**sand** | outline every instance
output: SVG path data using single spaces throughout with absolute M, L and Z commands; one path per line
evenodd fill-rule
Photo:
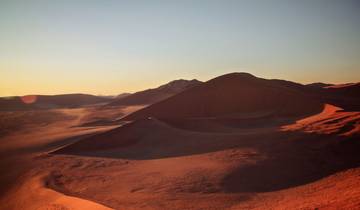
M 50 189 L 45 185 L 43 175 L 38 175 L 39 170 L 32 170 L 38 167 L 36 160 L 43 155 L 54 150 L 88 136 L 111 129 L 118 127 L 118 124 L 93 126 L 83 126 L 84 123 L 94 121 L 100 116 L 109 120 L 113 120 L 130 112 L 138 109 L 140 107 L 123 107 L 116 110 L 92 107 L 87 108 L 65 109 L 0 112 L 1 121 L 0 152 L 0 167 L 4 173 L 0 173 L 1 195 L 0 209 L 82 209 L 81 206 L 85 205 L 94 206 L 94 209 L 104 209 L 104 207 L 85 200 L 66 196 Z M 34 171 L 35 175 L 28 175 Z M 77 202 L 72 204 L 72 200 Z
M 31 209 L 46 210 L 53 209 L 60 210 L 58 209 L 65 210 L 87 209 L 90 210 L 108 210 L 112 209 L 91 201 L 70 196 L 67 196 L 63 194 L 53 190 L 44 185 L 45 182 L 43 177 L 40 175 L 27 174 L 27 176 L 31 176 L 23 184 L 19 184 L 18 186 L 8 193 L 2 201 L 2 209 Z
M 259 109 L 258 96 L 245 97 L 242 91 L 231 92 L 224 99 L 234 98 L 234 93 L 242 96 L 234 106 L 221 101 L 216 102 L 214 112 L 192 116 L 192 112 L 199 109 L 192 97 L 208 95 L 206 88 L 225 89 L 216 86 L 226 81 L 233 81 L 232 75 L 212 80 L 199 90 L 195 87 L 151 106 L 110 107 L 101 105 L 89 107 L 0 113 L 4 123 L 0 139 L 1 169 L 6 172 L 0 175 L 1 186 L 0 209 L 47 209 L 51 210 L 64 209 L 239 209 L 360 209 L 360 146 L 359 137 L 360 111 L 322 101 L 327 98 L 318 98 L 301 85 L 285 81 L 273 80 L 260 80 L 250 75 L 235 75 L 234 82 L 241 78 L 241 87 L 249 87 L 255 92 L 276 93 L 275 99 L 288 103 L 266 102 L 266 109 Z M 194 104 L 194 108 L 185 113 L 180 110 L 176 115 L 171 115 L 169 106 L 176 102 L 176 109 L 184 103 Z M 211 103 L 214 94 L 203 100 Z M 226 87 L 237 88 L 237 82 Z M 342 101 L 352 105 L 355 100 Z M 279 105 L 286 111 L 278 111 Z M 291 107 L 294 103 L 299 103 L 297 107 Z M 293 97 L 298 98 L 292 102 Z
M 308 133 L 329 134 L 336 134 L 340 135 L 349 136 L 359 133 L 360 129 L 360 112 L 345 112 L 342 108 L 334 106 L 329 104 L 325 104 L 324 110 L 320 113 L 316 115 L 303 119 L 296 121 L 296 123 L 284 126 L 281 128 L 285 131 L 296 131 L 300 130 Z
M 66 195 L 92 201 L 110 208 L 119 209 L 260 209 L 268 208 L 281 209 L 303 209 L 348 207 L 353 208 L 357 207 L 360 190 L 358 177 L 360 173 L 357 168 L 360 158 L 356 149 L 358 145 L 353 134 L 345 136 L 330 134 L 308 134 L 305 130 L 293 131 L 281 131 L 281 126 L 271 126 L 265 129 L 261 123 L 256 126 L 232 128 L 232 132 L 209 132 L 188 130 L 156 119 L 149 119 L 132 123 L 86 138 L 64 148 L 36 158 L 37 169 L 33 173 L 45 172 L 43 182 L 49 188 Z M 330 116 L 339 108 L 326 104 L 324 111 L 309 119 Z M 120 142 L 134 136 L 139 138 L 135 144 L 124 144 Z M 88 148 L 89 142 L 96 145 L 98 140 L 105 146 Z M 348 195 L 338 197 L 339 192 Z M 345 139 L 349 144 L 342 144 Z M 300 122 L 310 121 L 306 118 Z

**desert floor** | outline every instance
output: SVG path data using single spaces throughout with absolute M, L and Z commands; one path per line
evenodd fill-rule
M 143 107 L 102 108 L 96 107 L 35 111 L 2 112 L 0 138 L 1 170 L 0 179 L 2 188 L 1 193 L 0 209 L 171 209 L 360 209 L 360 155 L 359 150 L 360 112 L 350 112 L 326 103 L 321 113 L 296 119 L 259 119 L 258 115 L 230 120 L 216 119 L 176 120 L 160 120 L 152 118 L 127 123 L 117 121 L 120 117 Z

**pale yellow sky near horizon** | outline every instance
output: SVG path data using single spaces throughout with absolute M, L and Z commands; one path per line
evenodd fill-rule
M 54 1 L 32 0 L 0 0 L 0 96 L 9 96 L 39 94 L 49 95 L 71 93 L 85 93 L 97 95 L 115 95 L 126 92 L 134 92 L 155 87 L 176 79 L 197 79 L 203 81 L 231 72 L 248 72 L 258 77 L 290 80 L 301 83 L 323 82 L 328 83 L 339 83 L 360 82 L 360 3 L 353 0 L 329 0 L 307 1 L 279 0 L 235 0 L 133 1 L 118 1 L 114 0 L 102 1 L 70 0 Z
M 286 72 L 273 75 L 273 73 L 268 71 L 253 70 L 242 68 L 233 68 L 235 69 L 214 70 L 205 74 L 201 75 L 194 72 L 187 75 L 177 72 L 170 72 L 162 77 L 156 77 L 156 75 L 147 74 L 139 75 L 135 77 L 126 78 L 126 76 L 121 76 L 121 71 L 117 74 L 105 76 L 97 73 L 91 73 L 86 76 L 81 75 L 83 71 L 76 72 L 75 70 L 70 73 L 53 73 L 49 72 L 44 74 L 40 74 L 36 71 L 28 74 L 18 74 L 17 78 L 10 78 L 12 75 L 7 75 L 1 74 L 9 79 L 1 83 L 0 92 L 0 97 L 31 95 L 52 95 L 74 93 L 81 93 L 97 95 L 117 95 L 123 93 L 131 93 L 151 88 L 154 88 L 177 79 L 197 79 L 201 81 L 205 81 L 224 74 L 235 72 L 247 72 L 261 78 L 272 79 L 283 79 L 304 84 L 316 82 L 321 82 L 335 84 L 339 84 L 355 82 L 360 82 L 360 79 L 348 77 L 344 77 L 337 79 L 331 79 L 334 75 L 312 75 L 310 79 L 306 73 L 295 75 L 287 75 Z

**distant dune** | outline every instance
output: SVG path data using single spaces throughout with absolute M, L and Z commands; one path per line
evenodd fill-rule
M 127 116 L 124 120 L 144 119 L 148 117 L 165 118 L 192 118 L 221 117 L 234 116 L 252 113 L 257 114 L 262 113 L 270 115 L 283 116 L 299 116 L 309 114 L 322 110 L 322 103 L 316 98 L 312 96 L 311 92 L 307 92 L 305 86 L 291 82 L 279 80 L 272 80 L 262 79 L 246 73 L 232 73 L 215 78 L 188 90 Z
M 131 95 L 131 93 L 122 93 L 114 97 L 116 99 L 121 99 L 127 97 Z
M 185 80 L 181 79 L 179 80 L 175 80 L 166 84 L 153 89 L 150 89 L 134 93 L 120 98 L 108 104 L 109 106 L 128 105 L 146 105 L 155 103 L 177 94 L 185 90 L 195 86 L 201 83 L 200 81 L 196 80 Z
M 65 94 L 61 95 L 32 95 L 24 96 L 6 97 L 0 98 L 0 111 L 11 111 L 30 110 L 41 109 L 62 108 L 73 108 L 88 105 L 107 102 L 111 101 L 111 99 L 104 97 L 97 96 L 85 94 Z
M 350 84 L 333 85 L 325 87 L 326 91 L 330 92 L 330 93 L 339 95 L 340 96 L 355 97 L 360 98 L 360 83 L 348 83 Z
M 340 107 L 349 111 L 356 111 L 360 110 L 360 83 L 351 83 L 347 84 L 344 84 L 328 86 L 323 88 L 320 92 L 320 97 L 323 97 L 326 102 L 327 103 Z
M 315 83 L 311 83 L 306 85 L 307 87 L 314 88 L 322 88 L 334 85 L 334 84 L 325 83 L 317 82 Z

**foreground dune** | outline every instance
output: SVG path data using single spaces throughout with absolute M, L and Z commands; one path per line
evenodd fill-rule
M 178 127 L 179 123 L 170 123 L 154 119 L 147 119 L 134 122 L 112 130 L 86 138 L 55 152 L 56 155 L 45 156 L 40 159 L 39 170 L 49 170 L 46 181 L 49 187 L 59 192 L 97 202 L 114 209 L 267 209 L 299 209 L 356 208 L 359 203 L 359 168 L 360 157 L 357 152 L 359 144 L 356 131 L 345 136 L 336 133 L 308 133 L 304 130 L 291 131 L 282 129 L 293 124 L 282 126 L 286 121 L 279 121 L 278 125 L 261 122 L 254 123 L 250 128 L 217 121 L 213 125 L 219 126 L 218 132 L 210 132 L 188 129 L 182 126 Z M 294 123 L 309 123 L 323 118 L 329 119 L 341 109 L 331 105 L 325 105 L 322 112 Z M 231 132 L 223 129 L 227 126 L 231 126 Z M 204 122 L 207 126 L 209 122 L 207 118 Z M 340 192 L 348 196 L 338 196 Z M 345 124 L 350 121 L 339 121 Z
M 97 209 L 99 205 L 81 200 L 72 200 L 74 196 L 91 200 L 118 209 L 260 209 L 355 209 L 359 205 L 360 187 L 359 179 L 360 173 L 359 169 L 352 169 L 334 174 L 314 182 L 302 186 L 269 192 L 249 193 L 229 193 L 215 190 L 213 185 L 222 173 L 231 168 L 231 163 L 224 166 L 224 162 L 218 160 L 225 154 L 213 154 L 217 160 L 217 162 L 205 157 L 192 157 L 177 159 L 145 161 L 131 161 L 96 158 L 88 158 L 65 156 L 49 157 L 47 167 L 57 171 L 49 174 L 42 179 L 37 178 L 33 181 L 27 180 L 26 184 L 12 194 L 8 194 L 13 197 L 17 196 L 15 200 L 6 200 L 7 204 L 15 203 L 15 209 L 38 209 L 34 207 L 44 206 L 48 209 L 56 209 L 55 207 L 61 206 L 65 209 L 83 209 L 87 207 Z M 72 196 L 68 197 L 62 197 L 62 193 L 56 193 L 52 190 L 44 188 L 48 187 Z M 62 167 L 61 173 L 56 167 Z M 57 166 L 51 164 L 58 162 Z M 249 150 L 243 154 L 249 154 Z M 201 167 L 194 165 L 199 163 Z M 190 160 L 193 164 L 188 164 Z M 347 196 L 338 196 L 343 194 Z
M 98 110 L 95 106 L 90 108 L 68 109 L 45 110 L 33 111 L 1 112 L 0 117 L 2 119 L 0 129 L 0 159 L 0 168 L 4 173 L 0 173 L 0 209 L 36 209 L 45 207 L 40 209 L 67 209 L 66 206 L 71 207 L 70 209 L 82 209 L 72 205 L 68 206 L 74 199 L 62 195 L 46 188 L 42 178 L 37 175 L 30 176 L 27 172 L 37 167 L 36 161 L 41 155 L 85 137 L 117 127 L 119 125 L 97 126 L 87 127 L 81 125 L 98 119 L 99 116 L 114 120 L 118 117 L 138 109 L 138 107 L 126 107 L 115 110 L 104 109 Z M 51 205 L 55 197 L 57 201 L 64 200 L 64 205 Z M 49 198 L 45 192 L 51 192 Z M 80 201 L 81 205 L 88 202 Z M 36 184 L 36 188 L 31 186 Z M 35 203 L 35 198 L 38 199 Z

